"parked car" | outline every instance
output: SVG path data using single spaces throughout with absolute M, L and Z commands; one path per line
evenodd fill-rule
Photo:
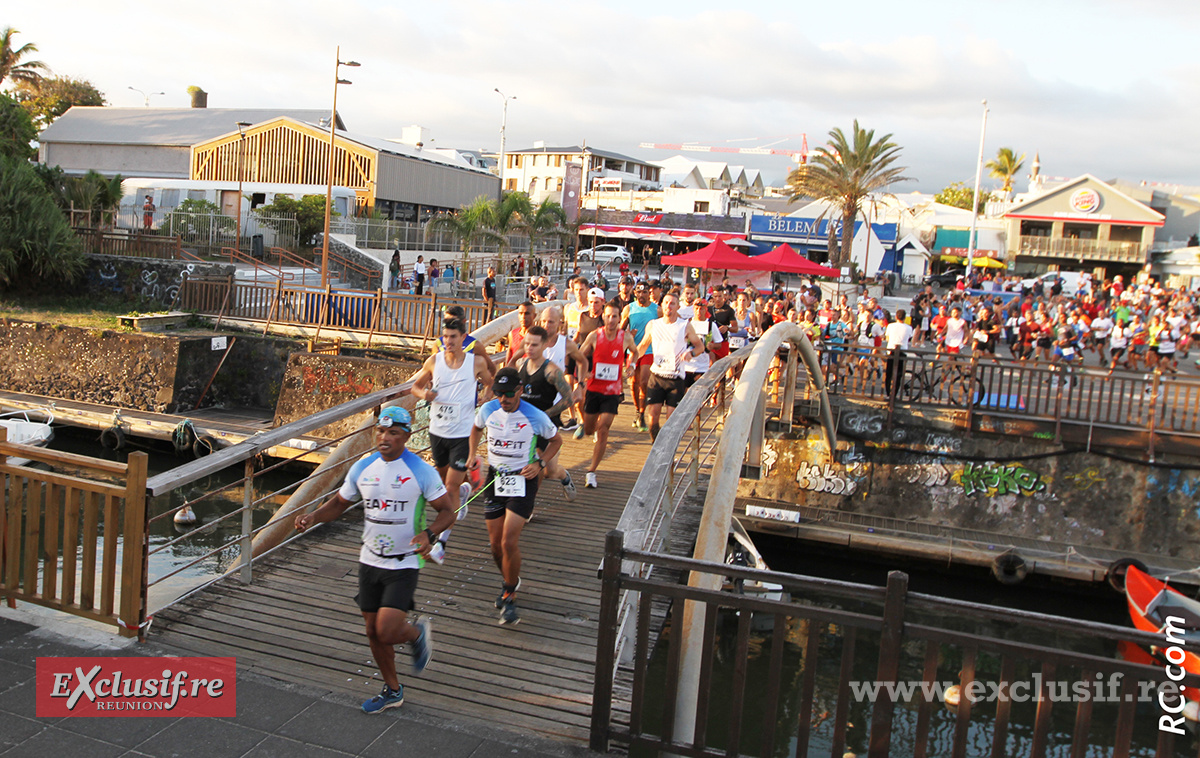
M 1070 298 L 1081 292 L 1085 293 L 1090 291 L 1092 286 L 1091 274 L 1086 272 L 1062 271 L 1053 271 L 1042 274 L 1037 277 L 1022 280 L 1022 288 L 1031 289 L 1037 292 L 1044 286 L 1048 293 L 1057 278 L 1061 278 L 1063 282 L 1062 293 Z
M 944 287 L 953 287 L 957 282 L 961 278 L 965 275 L 965 269 L 961 267 L 952 267 L 938 274 L 927 276 L 924 280 L 924 284 Z
M 627 249 L 620 245 L 614 244 L 603 244 L 595 247 L 586 249 L 579 251 L 577 258 L 581 261 L 612 262 L 615 261 L 632 262 L 632 255 Z

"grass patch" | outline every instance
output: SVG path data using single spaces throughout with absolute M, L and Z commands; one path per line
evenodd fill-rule
M 71 295 L 51 293 L 10 293 L 0 293 L 0 316 L 24 321 L 52 323 L 91 329 L 119 329 L 118 317 L 132 313 L 129 301 L 116 296 L 92 295 Z

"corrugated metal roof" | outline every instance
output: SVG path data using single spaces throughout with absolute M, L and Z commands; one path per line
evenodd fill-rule
M 39 139 L 43 142 L 172 146 L 187 147 L 235 131 L 237 122 L 259 123 L 283 116 L 307 123 L 317 124 L 328 117 L 330 111 L 321 109 L 190 108 L 156 108 L 75 106 L 44 130 Z M 339 114 L 339 126 L 344 127 Z

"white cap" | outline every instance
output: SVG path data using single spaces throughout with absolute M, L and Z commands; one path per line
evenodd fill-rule
M 589 299 L 592 298 L 597 298 L 602 300 L 606 299 L 604 291 L 599 288 L 593 288 L 589 290 L 588 295 Z

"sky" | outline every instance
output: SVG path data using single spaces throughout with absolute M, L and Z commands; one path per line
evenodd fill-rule
M 362 66 L 342 69 L 337 108 L 351 132 L 394 139 L 407 124 L 425 126 L 437 147 L 499 150 L 503 95 L 508 96 L 507 149 L 584 144 L 649 160 L 669 158 L 672 152 L 638 148 L 644 142 L 799 149 L 804 133 L 811 149 L 825 143 L 832 127 L 848 132 L 855 121 L 898 144 L 908 180 L 892 190 L 935 192 L 954 180 L 973 184 L 987 99 L 985 161 L 1004 146 L 1026 156 L 1023 178 L 1037 152 L 1044 175 L 1200 185 L 1200 60 L 1192 54 L 1200 24 L 1200 4 L 1192 0 L 948 0 L 716 3 L 703 1 L 446 0 L 420 3 L 369 0 L 149 3 L 46 0 L 12 5 L 0 14 L 0 26 L 18 28 L 17 45 L 32 41 L 55 74 L 90 80 L 113 106 L 140 107 L 147 91 L 154 107 L 187 107 L 190 84 L 208 91 L 210 107 L 330 108 L 337 52 Z M 791 165 L 786 157 L 731 156 L 727 161 L 761 169 L 767 183 L 782 184 Z

